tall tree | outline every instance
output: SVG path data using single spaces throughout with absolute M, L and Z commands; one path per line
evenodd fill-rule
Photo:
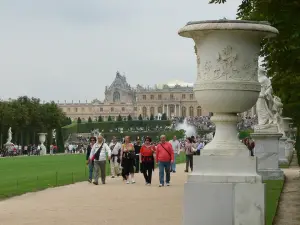
M 98 118 L 97 122 L 102 122 L 103 120 L 102 116 L 100 115 Z
M 90 116 L 88 119 L 88 123 L 92 123 L 92 120 Z
M 127 118 L 127 121 L 132 121 L 132 118 L 130 114 L 129 114 Z
M 80 117 L 78 117 L 77 122 L 79 124 L 82 122 Z
M 123 120 L 120 114 L 119 114 L 117 118 L 117 121 L 123 121 Z
M 112 119 L 110 115 L 109 114 L 107 121 L 112 121 Z
M 138 120 L 143 120 L 141 113 L 138 117 Z
M 154 115 L 152 113 L 150 116 L 150 120 L 154 120 Z
M 161 117 L 161 120 L 167 120 L 167 116 L 166 113 L 163 113 Z

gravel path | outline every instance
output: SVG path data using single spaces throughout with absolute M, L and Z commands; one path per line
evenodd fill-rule
M 275 220 L 274 224 L 277 225 L 299 225 L 300 223 L 300 169 L 297 163 L 297 158 L 296 154 L 294 154 L 292 164 L 291 162 L 290 168 L 286 169 L 284 169 L 284 171 L 286 178 L 285 184 L 281 197 L 279 204 L 279 206 Z
M 145 186 L 143 176 L 140 174 L 136 176 L 136 184 L 125 185 L 119 178 L 113 179 L 109 178 L 106 185 L 95 186 L 86 182 L 50 189 L 34 193 L 30 193 L 0 202 L 0 225 L 103 225 L 107 224 L 112 225 L 151 225 L 155 224 L 174 225 L 181 225 L 182 209 L 183 187 L 187 175 L 183 173 L 184 165 L 177 165 L 177 174 L 172 174 L 170 187 L 158 188 L 158 170 L 155 169 L 152 186 Z

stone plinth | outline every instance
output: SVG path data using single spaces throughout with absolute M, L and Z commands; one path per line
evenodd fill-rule
M 287 138 L 285 137 L 283 137 L 279 139 L 279 165 L 287 165 L 289 164 L 288 157 L 286 157 L 286 146 L 287 142 L 286 144 Z
M 282 171 L 279 167 L 279 139 L 282 135 L 283 134 L 275 133 L 270 133 L 256 132 L 251 134 L 251 137 L 254 139 L 255 143 L 254 154 L 257 158 L 258 163 L 258 167 L 257 169 L 259 174 L 262 176 L 263 180 L 283 180 L 284 176 Z
M 289 138 L 288 138 L 286 142 L 286 146 L 285 153 L 286 159 L 287 157 L 290 163 L 291 160 L 293 155 L 294 149 L 293 145 L 294 141 Z
M 264 224 L 265 212 L 264 208 L 265 200 L 265 187 L 260 176 L 256 173 L 257 159 L 253 157 L 211 156 L 194 157 L 195 164 L 193 173 L 189 175 L 184 190 L 184 213 L 183 224 L 194 225 L 231 225 L 235 224 L 256 225 L 260 225 Z

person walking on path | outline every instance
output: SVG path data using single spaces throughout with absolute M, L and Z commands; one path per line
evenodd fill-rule
M 166 141 L 166 137 L 165 135 L 161 135 L 160 140 L 162 141 L 157 145 L 156 152 L 156 162 L 158 163 L 159 171 L 159 183 L 160 181 L 159 187 L 165 186 L 164 185 L 164 171 L 166 174 L 166 185 L 169 186 L 170 184 L 170 171 L 171 163 L 175 162 L 174 161 L 174 152 L 171 143 Z
M 111 151 L 109 147 L 104 141 L 103 137 L 101 135 L 97 137 L 99 138 L 98 139 L 97 143 L 94 144 L 91 151 L 89 159 L 94 162 L 94 180 L 93 184 L 98 185 L 99 173 L 99 171 L 100 169 L 102 185 L 103 184 L 105 184 L 106 172 L 106 155 L 108 155 L 108 160 L 110 160 L 111 156 Z
M 111 171 L 111 177 L 113 178 L 120 175 L 120 164 L 119 166 L 120 161 L 120 157 L 121 147 L 122 147 L 121 143 L 117 141 L 116 137 L 114 136 L 109 146 L 112 152 L 110 163 Z
M 128 136 L 126 136 L 124 140 L 125 140 L 124 144 L 122 145 L 121 152 L 121 163 L 123 172 L 126 179 L 126 184 L 130 184 L 129 177 L 130 175 L 131 177 L 131 183 L 133 184 L 135 183 L 134 176 L 134 169 L 135 153 L 134 146 L 130 141 L 130 137 Z
M 91 183 L 92 183 L 93 173 L 94 162 L 91 160 L 89 160 L 89 159 L 91 152 L 92 148 L 96 141 L 96 138 L 95 137 L 91 137 L 90 139 L 90 143 L 87 148 L 86 157 L 86 163 L 88 166 L 89 173 L 88 178 L 88 182 Z
M 180 145 L 179 141 L 178 141 L 176 136 L 175 135 L 171 141 L 170 139 L 170 142 L 172 146 L 174 153 L 174 160 L 171 166 L 171 172 L 176 173 L 176 159 L 180 152 Z
M 152 171 L 154 171 L 154 159 L 155 147 L 152 145 L 151 144 L 152 139 L 150 137 L 146 137 L 145 140 L 144 144 L 142 145 L 140 150 L 139 161 L 141 165 L 141 172 L 143 173 L 145 180 L 146 185 L 151 185 L 152 177 Z
M 187 138 L 184 149 L 186 156 L 186 168 L 185 172 L 189 172 L 188 171 L 189 166 L 192 172 L 193 170 L 193 158 L 194 152 L 192 151 L 193 145 L 192 141 L 193 142 L 192 138 Z

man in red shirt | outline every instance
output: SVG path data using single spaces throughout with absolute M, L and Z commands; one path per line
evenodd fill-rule
M 169 186 L 170 184 L 170 171 L 171 163 L 173 163 L 174 159 L 174 152 L 171 143 L 170 143 L 166 141 L 166 137 L 165 135 L 161 135 L 160 140 L 162 141 L 157 145 L 156 154 L 156 162 L 158 163 L 159 173 L 159 180 L 160 182 L 159 187 L 165 186 L 164 185 L 164 170 L 166 173 L 166 185 Z

